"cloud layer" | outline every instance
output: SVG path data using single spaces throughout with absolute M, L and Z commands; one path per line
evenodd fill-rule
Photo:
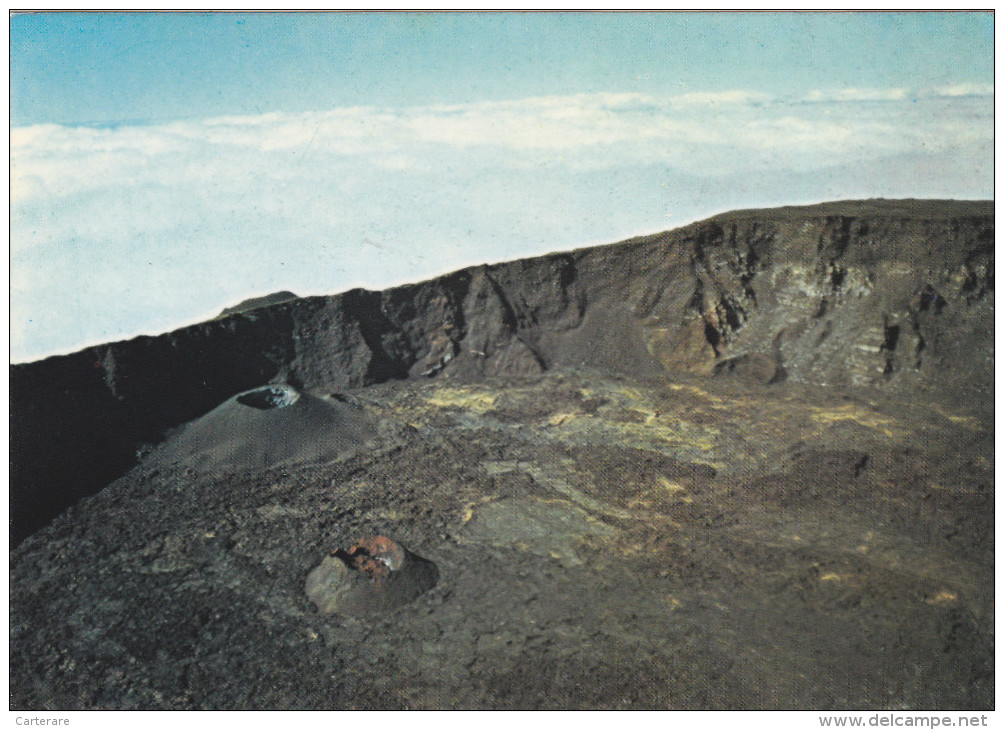
M 301 294 L 335 292 L 352 286 L 383 287 L 483 261 L 500 260 L 669 228 L 720 210 L 844 197 L 992 197 L 993 88 L 966 84 L 934 90 L 884 89 L 811 90 L 797 98 L 777 98 L 746 90 L 666 96 L 604 93 L 398 109 L 360 107 L 296 114 L 281 113 L 109 128 L 42 125 L 11 130 L 12 356 L 16 361 L 142 332 L 154 332 L 214 313 L 235 300 L 285 287 Z

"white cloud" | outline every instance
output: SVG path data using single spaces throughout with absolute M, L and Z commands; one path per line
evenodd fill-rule
M 855 88 L 851 87 L 831 90 L 813 90 L 805 97 L 808 102 L 852 102 L 875 101 L 900 101 L 906 99 L 910 93 L 909 89 L 900 87 L 884 88 Z
M 934 94 L 947 97 L 970 96 L 993 96 L 994 92 L 994 84 L 987 84 L 964 83 L 940 87 L 934 90 Z
M 410 165 L 449 165 L 448 158 L 463 159 L 463 165 L 533 167 L 559 161 L 571 168 L 593 168 L 635 161 L 659 161 L 693 171 L 702 170 L 709 150 L 727 150 L 739 168 L 746 150 L 775 149 L 780 166 L 791 156 L 825 165 L 845 154 L 902 150 L 902 132 L 910 131 L 910 138 L 944 136 L 936 118 L 925 117 L 896 102 L 905 99 L 904 89 L 847 89 L 831 93 L 811 92 L 810 100 L 843 102 L 884 101 L 880 109 L 829 110 L 825 117 L 747 90 L 660 97 L 637 94 L 594 94 L 393 110 L 363 107 L 297 114 L 273 114 L 113 129 L 67 128 L 50 125 L 12 130 L 11 140 L 12 195 L 14 202 L 71 195 L 115 185 L 219 185 L 262 174 L 278 179 L 301 180 L 323 165 L 381 166 L 396 170 Z M 830 147 L 822 150 L 818 140 L 824 139 Z M 952 87 L 953 93 L 963 94 L 963 87 Z
M 761 104 L 771 102 L 771 96 L 757 92 L 744 90 L 728 90 L 719 92 L 693 92 L 671 97 L 671 102 L 675 105 L 692 105 L 699 106 L 724 105 Z
M 804 101 L 812 103 L 829 102 L 860 102 L 875 101 L 882 102 L 945 97 L 993 97 L 995 85 L 982 83 L 960 83 L 927 89 L 911 89 L 903 87 L 877 88 L 846 88 L 822 90 L 812 90 L 804 97 Z
M 278 113 L 104 129 L 42 125 L 11 130 L 11 207 L 13 355 L 21 359 L 95 340 L 161 329 L 212 313 L 244 296 L 285 287 L 303 293 L 327 293 L 359 284 L 377 288 L 485 260 L 497 260 L 608 240 L 665 227 L 667 213 L 678 223 L 730 207 L 800 202 L 814 171 L 829 170 L 826 189 L 911 195 L 917 179 L 885 179 L 880 159 L 952 159 L 962 173 L 946 176 L 942 196 L 992 195 L 992 179 L 979 157 L 993 141 L 992 102 L 983 86 L 961 85 L 928 92 L 917 104 L 903 89 L 850 89 L 809 95 L 817 104 L 799 103 L 741 90 L 660 97 L 640 94 L 588 94 L 399 109 L 357 107 L 297 114 Z M 925 189 L 937 188 L 942 168 L 933 168 Z M 865 178 L 850 172 L 868 167 Z

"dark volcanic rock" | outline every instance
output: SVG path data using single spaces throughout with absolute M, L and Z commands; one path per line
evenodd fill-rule
M 795 382 L 901 391 L 934 390 L 964 398 L 990 396 L 993 378 L 994 224 L 992 202 L 916 201 L 864 201 L 724 214 L 677 230 L 619 244 L 469 269 L 427 282 L 379 292 L 354 290 L 336 296 L 299 299 L 286 292 L 239 304 L 234 314 L 155 338 L 144 337 L 11 368 L 11 536 L 15 543 L 80 497 L 95 491 L 133 464 L 136 448 L 243 390 L 271 382 L 285 382 L 308 390 L 356 387 L 400 378 L 529 375 L 557 367 L 595 367 L 614 374 L 653 376 L 675 371 L 702 373 L 756 370 L 762 380 L 768 366 Z
M 383 292 L 355 290 L 328 297 L 253 300 L 208 323 L 11 368 L 10 708 L 22 709 L 535 709 L 987 709 L 994 701 L 993 203 L 932 201 L 867 201 L 727 214 L 666 233 L 613 245 L 470 269 Z
M 348 551 L 339 549 L 327 556 L 307 575 L 304 591 L 321 615 L 337 614 L 367 618 L 379 618 L 399 607 L 411 602 L 436 585 L 439 575 L 435 565 L 383 536 L 360 538 Z
M 199 472 L 151 458 L 29 537 L 11 552 L 10 707 L 21 709 L 400 709 L 406 708 L 613 709 L 984 709 L 994 706 L 993 409 L 950 407 L 941 402 L 723 378 L 632 379 L 556 370 L 541 375 L 468 382 L 421 378 L 372 386 L 352 394 L 383 416 L 408 424 L 394 443 L 327 462 Z M 358 574 L 314 572 L 335 547 L 349 545 L 361 535 L 389 535 L 436 565 L 389 580 L 385 596 Z
M 221 321 L 196 325 L 171 334 L 94 347 L 69 356 L 48 358 L 37 363 L 11 366 L 11 478 L 10 501 L 11 541 L 15 544 L 85 494 L 92 494 L 135 464 L 137 450 L 162 439 L 165 431 L 208 412 L 232 395 L 271 381 L 293 348 L 290 313 L 280 307 L 252 315 L 236 315 Z

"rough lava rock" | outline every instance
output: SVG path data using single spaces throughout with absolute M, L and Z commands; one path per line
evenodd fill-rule
M 468 269 L 425 282 L 380 292 L 357 290 L 326 297 L 296 298 L 289 291 L 240 304 L 233 314 L 167 334 L 94 347 L 75 354 L 11 366 L 11 542 L 15 544 L 85 494 L 92 493 L 133 465 L 138 448 L 243 390 L 277 381 L 308 390 L 351 388 L 397 379 L 536 374 L 557 367 L 591 367 L 625 375 L 657 376 L 672 371 L 711 373 L 745 372 L 823 386 L 861 386 L 904 393 L 929 389 L 961 398 L 989 397 L 993 384 L 994 227 L 993 202 L 875 200 L 728 213 L 669 232 L 612 245 Z
M 10 708 L 23 710 L 114 709 L 988 709 L 994 702 L 994 218 L 992 202 L 878 200 L 724 214 L 680 229 L 611 245 L 468 269 L 389 291 L 250 300 L 210 322 L 11 367 Z

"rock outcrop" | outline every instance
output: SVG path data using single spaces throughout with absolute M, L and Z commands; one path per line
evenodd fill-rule
M 936 391 L 948 399 L 985 399 L 993 396 L 994 215 L 992 202 L 918 201 L 868 201 L 729 213 L 673 231 L 612 245 L 463 270 L 426 282 L 378 292 L 355 290 L 327 297 L 261 299 L 216 319 L 167 334 L 88 348 L 75 354 L 11 366 L 11 541 L 15 544 L 83 496 L 94 493 L 133 465 L 137 448 L 160 439 L 166 430 L 201 416 L 235 394 L 270 383 L 284 383 L 306 392 L 359 387 L 394 379 L 520 376 L 558 368 L 589 368 L 653 379 L 677 371 L 774 383 L 786 380 L 825 387 Z

